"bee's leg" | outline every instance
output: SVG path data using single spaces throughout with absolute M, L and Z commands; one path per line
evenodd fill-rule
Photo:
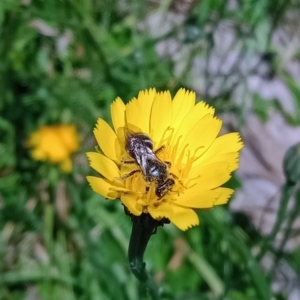
M 122 159 L 121 162 L 123 164 L 133 164 L 136 162 L 133 160 L 126 160 Z
M 163 150 L 165 147 L 163 144 L 161 147 L 154 151 L 154 154 L 156 154 Z
M 171 189 L 167 188 L 166 189 L 163 193 L 159 195 L 157 200 L 159 200 L 163 199 L 164 196 L 168 194 L 168 193 L 172 191 Z
M 176 174 L 170 173 L 169 173 L 174 179 L 178 179 L 178 176 L 174 175 Z
M 132 176 L 136 173 L 141 172 L 141 170 L 137 169 L 135 170 L 134 170 L 126 174 L 121 176 L 121 180 L 122 178 L 123 180 L 128 178 Z
M 169 168 L 170 168 L 172 164 L 170 163 L 172 162 L 167 161 L 163 161 L 168 167 Z
M 168 178 L 166 181 L 157 186 L 155 192 L 158 199 L 159 200 L 164 197 L 167 193 L 171 192 L 173 187 L 175 183 L 174 179 Z

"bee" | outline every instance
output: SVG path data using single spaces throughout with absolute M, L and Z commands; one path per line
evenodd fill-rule
M 157 153 L 164 149 L 164 145 L 155 151 L 153 151 L 153 143 L 149 136 L 143 133 L 136 133 L 132 132 L 127 129 L 125 136 L 126 137 L 125 144 L 125 149 L 127 153 L 133 160 L 123 160 L 122 162 L 126 164 L 132 163 L 136 163 L 139 167 L 139 169 L 133 171 L 123 176 L 123 179 L 129 177 L 138 172 L 141 172 L 146 182 L 155 182 L 156 184 L 155 193 L 158 198 L 161 198 L 165 195 L 171 190 L 175 183 L 174 179 L 170 177 L 169 168 L 171 163 L 162 161 L 157 157 Z
M 168 192 L 172 190 L 172 189 L 175 184 L 175 182 L 173 178 L 167 178 L 166 181 L 163 182 L 158 184 L 155 191 L 157 197 L 160 198 L 161 198 L 168 193 Z

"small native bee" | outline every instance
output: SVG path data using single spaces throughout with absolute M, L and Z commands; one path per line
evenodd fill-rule
M 170 175 L 169 170 L 170 163 L 164 162 L 159 159 L 156 154 L 164 148 L 163 146 L 155 151 L 153 151 L 153 143 L 149 136 L 143 133 L 135 133 L 128 130 L 127 128 L 125 136 L 126 136 L 125 147 L 127 154 L 134 160 L 123 160 L 123 163 L 136 163 L 140 169 L 131 172 L 127 174 L 122 178 L 126 178 L 138 172 L 142 172 L 144 178 L 146 182 L 156 182 L 156 187 L 155 192 L 157 197 L 161 198 L 171 190 L 175 183 L 174 179 L 170 178 L 169 175 Z
M 157 197 L 160 198 L 161 198 L 165 195 L 170 191 L 171 191 L 175 183 L 174 179 L 170 178 L 167 178 L 165 182 L 161 182 L 163 183 L 157 185 L 155 192 Z

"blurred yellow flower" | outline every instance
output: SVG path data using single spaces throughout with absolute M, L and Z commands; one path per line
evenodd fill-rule
M 200 223 L 194 209 L 206 209 L 226 203 L 233 193 L 233 189 L 219 187 L 229 180 L 232 172 L 238 168 L 239 152 L 243 146 L 238 133 L 231 133 L 218 137 L 223 122 L 214 116 L 214 109 L 202 101 L 196 104 L 196 94 L 180 88 L 173 100 L 169 91 L 159 93 L 154 89 L 149 89 L 141 92 L 126 105 L 118 97 L 111 105 L 111 113 L 113 129 L 102 119 L 98 119 L 94 134 L 102 153 L 91 152 L 87 153 L 91 167 L 99 173 L 101 177 L 88 176 L 87 178 L 93 190 L 103 196 L 111 200 L 119 198 L 131 214 L 138 216 L 144 213 L 148 213 L 155 219 L 167 218 L 179 228 L 184 230 Z M 171 184 L 165 184 L 166 188 L 165 192 L 160 195 L 157 191 L 157 181 L 146 180 L 145 175 L 141 172 L 137 163 L 128 163 L 132 159 L 126 151 L 125 144 L 127 137 L 126 128 L 132 132 L 145 134 L 153 141 L 153 152 L 167 168 Z
M 79 137 L 76 130 L 75 126 L 64 124 L 59 125 L 42 126 L 36 131 L 31 134 L 29 138 L 26 142 L 26 146 L 32 148 L 31 153 L 32 157 L 37 160 L 47 161 L 54 164 L 59 164 L 62 171 L 67 172 L 71 172 L 72 168 L 71 154 L 75 152 L 79 149 Z

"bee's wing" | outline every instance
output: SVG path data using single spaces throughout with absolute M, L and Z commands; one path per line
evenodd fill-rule
M 141 133 L 141 130 L 136 126 L 132 124 L 126 122 L 125 126 L 123 128 L 125 136 L 127 135 L 138 134 L 136 133 Z
M 138 160 L 137 158 L 138 164 L 143 174 L 144 178 L 147 177 L 147 173 L 148 173 L 147 169 L 148 165 L 147 158 L 145 156 L 141 155 L 142 156 L 138 156 Z
M 128 127 L 122 127 L 124 134 L 125 138 L 127 139 L 135 134 L 136 132 Z
M 135 134 L 135 132 L 131 129 L 126 126 L 122 127 L 119 127 L 116 131 L 116 133 L 120 142 L 121 145 L 125 145 L 129 138 Z

